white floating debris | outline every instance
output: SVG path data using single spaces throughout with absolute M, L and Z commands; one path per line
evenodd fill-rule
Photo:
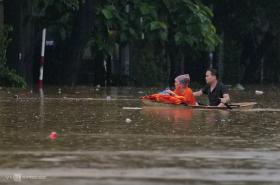
M 98 89 L 102 88 L 100 87 L 102 86 L 98 84 L 96 87 Z
M 144 94 L 144 92 L 142 91 L 138 91 L 138 94 Z
M 142 108 L 138 107 L 123 107 L 123 110 L 142 110 Z
M 126 118 L 125 122 L 127 123 L 131 123 L 133 121 L 131 119 L 127 118 Z
M 108 101 L 112 99 L 111 96 L 107 96 L 106 99 Z
M 245 87 L 239 83 L 235 85 L 233 89 L 242 91 L 245 90 Z
M 265 93 L 262 91 L 256 90 L 255 93 L 257 95 L 263 95 Z
M 58 94 L 61 94 L 62 92 L 61 88 L 58 88 Z

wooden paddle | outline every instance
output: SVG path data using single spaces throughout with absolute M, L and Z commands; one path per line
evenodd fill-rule
M 229 104 L 225 103 L 224 105 L 229 109 L 232 110 L 233 109 Z

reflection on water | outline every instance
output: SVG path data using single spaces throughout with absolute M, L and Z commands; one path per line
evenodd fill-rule
M 39 115 L 40 119 L 40 123 L 42 127 L 44 124 L 45 117 L 44 114 L 45 114 L 44 109 L 44 94 L 43 89 L 41 89 L 39 90 L 40 98 L 40 109 L 39 107 L 40 113 Z
M 226 110 L 201 110 L 182 108 L 174 108 L 173 106 L 169 107 L 149 106 L 143 106 L 142 111 L 143 115 L 145 115 L 154 119 L 157 119 L 160 123 L 164 120 L 171 123 L 174 128 L 179 129 L 188 129 L 193 122 L 196 123 L 198 119 L 203 122 L 209 125 L 214 125 L 220 122 L 222 123 L 226 123 L 229 119 L 228 118 L 230 114 L 230 111 Z
M 143 107 L 141 103 L 137 97 L 157 91 L 157 89 L 144 89 L 122 88 L 101 89 L 81 87 L 77 89 L 62 89 L 60 94 L 56 88 L 45 89 L 44 94 L 20 92 L 16 90 L 0 90 L 0 97 L 0 176 L 17 174 L 28 175 L 44 175 L 50 178 L 43 180 L 21 181 L 22 184 L 143 184 L 232 184 L 236 185 L 259 184 L 280 184 L 280 115 L 279 88 L 272 91 L 264 90 L 267 96 L 254 96 L 254 89 L 243 92 L 231 92 L 234 101 L 256 101 L 260 104 L 257 109 L 249 111 L 198 110 L 164 107 Z M 58 136 L 56 140 L 51 140 L 47 137 L 52 131 L 57 132 Z M 123 109 L 123 107 L 136 107 L 136 109 Z M 20 98 L 14 98 L 14 94 L 18 94 Z M 132 122 L 126 122 L 128 118 Z
M 175 128 L 179 128 L 182 127 L 186 129 L 187 127 L 188 129 L 190 125 L 193 117 L 194 115 L 194 111 L 190 109 L 185 109 L 181 108 L 177 109 L 171 108 L 151 107 L 143 107 L 142 111 L 144 115 L 151 116 L 152 118 L 156 118 L 159 121 L 165 120 L 171 122 L 171 123 Z

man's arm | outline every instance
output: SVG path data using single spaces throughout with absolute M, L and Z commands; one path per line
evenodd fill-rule
M 195 92 L 192 94 L 196 97 L 202 96 L 203 94 L 202 90 Z

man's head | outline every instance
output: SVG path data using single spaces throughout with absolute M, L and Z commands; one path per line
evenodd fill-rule
M 184 88 L 188 87 L 188 86 L 190 82 L 190 78 L 189 74 L 184 74 L 186 75 L 181 75 L 175 78 L 175 87 L 178 88 Z
M 208 69 L 206 72 L 206 77 L 205 75 L 206 82 L 209 86 L 210 85 L 217 82 L 218 78 L 219 78 L 218 73 L 216 69 Z

